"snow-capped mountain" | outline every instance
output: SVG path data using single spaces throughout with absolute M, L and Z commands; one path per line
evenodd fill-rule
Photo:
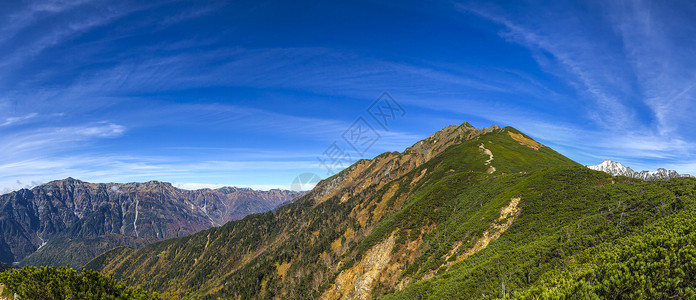
M 686 174 L 680 174 L 673 170 L 667 170 L 663 168 L 659 168 L 654 171 L 649 171 L 645 170 L 640 172 L 637 172 L 630 168 L 620 163 L 609 160 L 604 160 L 601 164 L 593 166 L 587 166 L 588 168 L 599 171 L 605 172 L 614 176 L 625 176 L 645 180 L 666 180 L 678 177 L 693 177 L 692 175 Z

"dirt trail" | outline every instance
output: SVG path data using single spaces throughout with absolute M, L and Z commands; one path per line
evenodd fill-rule
M 507 230 L 517 217 L 520 211 L 518 205 L 522 197 L 513 197 L 508 205 L 502 207 L 500 211 L 500 216 L 493 222 L 488 230 L 484 232 L 482 236 L 477 240 L 472 248 L 468 249 L 463 253 L 457 256 L 455 260 L 447 262 L 446 267 L 449 267 L 486 248 L 490 243 L 498 238 Z M 451 256 L 456 255 L 457 251 L 462 244 L 460 241 L 450 252 L 447 258 L 448 261 Z
M 485 164 L 489 167 L 486 172 L 488 173 L 492 173 L 496 171 L 496 169 L 495 167 L 491 165 L 491 163 L 494 157 L 493 156 L 492 152 L 488 149 L 484 147 L 484 144 L 480 144 L 479 149 L 482 153 L 489 156 L 489 158 L 486 162 Z

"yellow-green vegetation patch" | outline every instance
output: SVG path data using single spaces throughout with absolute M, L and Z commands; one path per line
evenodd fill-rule
M 543 145 L 531 139 L 526 137 L 523 135 L 519 133 L 515 133 L 510 131 L 508 131 L 509 136 L 513 139 L 520 143 L 522 145 L 538 150 L 542 147 L 544 147 Z

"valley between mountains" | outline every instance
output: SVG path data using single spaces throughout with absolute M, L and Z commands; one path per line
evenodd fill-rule
M 504 298 L 531 299 L 688 298 L 696 296 L 696 178 L 679 176 L 666 180 L 647 180 L 624 176 L 616 176 L 582 166 L 511 127 L 476 128 L 466 124 L 448 126 L 401 152 L 386 152 L 374 158 L 361 160 L 335 175 L 320 182 L 312 191 L 279 208 L 225 223 L 224 205 L 200 203 L 200 190 L 182 198 L 187 201 L 157 211 L 188 211 L 205 206 L 210 216 L 186 214 L 175 222 L 139 212 L 137 229 L 131 225 L 137 206 L 168 202 L 170 194 L 159 192 L 166 197 L 128 202 L 128 217 L 119 222 L 103 222 L 111 232 L 128 233 L 137 240 L 146 236 L 166 239 L 139 247 L 125 243 L 99 255 L 84 265 L 83 270 L 96 270 L 132 287 L 139 287 L 165 299 L 424 299 L 500 299 Z M 181 237 L 182 228 L 198 229 L 204 225 L 210 228 Z M 151 190 L 167 186 L 160 182 L 133 189 Z M 111 195 L 109 186 L 94 186 L 114 199 L 128 199 Z M 86 227 L 70 225 L 72 233 Z M 28 239 L 26 243 L 33 246 L 40 242 Z

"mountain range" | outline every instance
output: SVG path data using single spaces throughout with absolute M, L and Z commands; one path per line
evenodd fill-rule
M 684 289 L 693 286 L 696 263 L 687 259 L 677 259 L 682 247 L 695 247 L 696 221 L 696 179 L 679 177 L 666 181 L 647 181 L 595 171 L 578 164 L 511 127 L 500 128 L 496 126 L 480 129 L 465 123 L 460 126 L 448 126 L 401 152 L 386 152 L 372 159 L 361 160 L 337 174 L 320 182 L 312 191 L 292 203 L 266 213 L 257 214 L 191 235 L 154 243 L 138 249 L 119 247 L 102 254 L 86 264 L 85 268 L 111 274 L 125 283 L 161 293 L 164 298 L 303 299 L 361 299 L 376 298 L 395 299 L 600 298 L 640 297 L 661 298 L 687 295 Z
M 667 180 L 679 177 L 693 177 L 692 175 L 686 174 L 680 174 L 673 170 L 668 170 L 663 168 L 659 168 L 655 171 L 650 171 L 644 170 L 640 172 L 637 172 L 630 168 L 620 163 L 609 160 L 604 160 L 601 164 L 593 166 L 587 166 L 588 168 L 599 171 L 602 171 L 615 176 L 623 176 L 646 180 Z
M 246 188 L 225 187 L 218 189 L 184 190 L 176 188 L 169 183 L 154 181 L 143 183 L 90 183 L 71 178 L 54 181 L 29 189 L 24 189 L 0 196 L 0 262 L 18 262 L 22 265 L 65 265 L 80 266 L 102 252 L 117 246 L 126 245 L 137 248 L 155 241 L 184 236 L 238 219 L 250 214 L 269 211 L 303 194 L 284 190 L 256 191 Z
M 138 248 L 126 245 L 107 250 L 84 265 L 82 274 L 92 274 L 91 269 L 130 286 L 141 287 L 165 299 L 459 299 L 657 299 L 692 298 L 696 289 L 696 179 L 682 176 L 666 180 L 644 180 L 621 173 L 617 176 L 582 166 L 512 127 L 491 127 L 479 129 L 467 124 L 448 126 L 400 152 L 387 152 L 370 159 L 360 160 L 344 170 L 318 183 L 312 191 L 274 210 L 251 215 L 189 235 L 162 240 Z M 38 271 L 26 268 L 0 278 L 10 291 L 31 292 L 43 286 L 34 279 L 20 280 L 23 273 L 52 273 L 51 268 Z M 124 232 L 135 231 L 135 226 L 129 227 L 131 219 L 126 219 Z M 149 230 L 139 222 L 136 237 Z M 74 280 L 105 282 L 96 276 Z

